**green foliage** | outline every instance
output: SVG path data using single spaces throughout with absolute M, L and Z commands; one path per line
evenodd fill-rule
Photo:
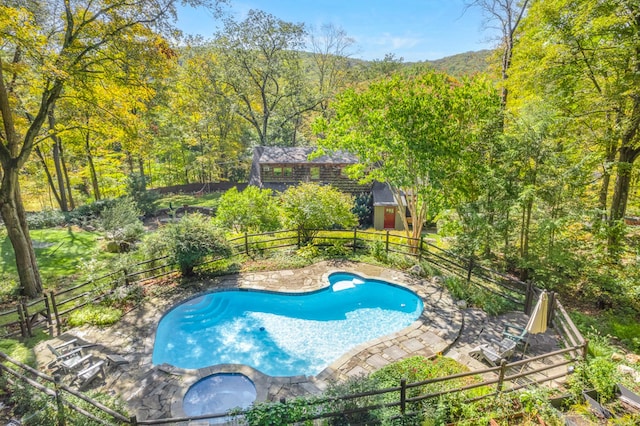
M 68 324 L 73 327 L 85 325 L 107 326 L 115 323 L 119 321 L 123 314 L 122 310 L 108 306 L 89 304 L 71 313 L 68 320 Z
M 133 199 L 138 210 L 142 212 L 145 215 L 150 215 L 154 213 L 156 209 L 156 202 L 160 195 L 154 191 L 148 191 L 146 188 L 146 177 L 136 173 L 132 173 L 127 180 L 127 195 Z
M 196 196 L 188 194 L 173 194 L 162 196 L 156 203 L 158 209 L 164 209 L 172 207 L 174 208 L 186 205 L 210 208 L 216 210 L 220 200 L 222 193 L 218 192 L 213 192 L 209 193 L 206 193 L 200 196 Z
M 2 339 L 0 342 L 0 352 L 4 353 L 15 360 L 16 360 L 32 367 L 36 367 L 36 359 L 33 350 L 28 348 L 22 343 L 16 340 L 8 339 Z
M 311 405 L 312 400 L 304 398 L 297 398 L 284 402 L 253 404 L 245 413 L 244 418 L 249 426 L 282 426 L 294 424 L 307 425 L 312 425 L 312 422 L 296 423 L 306 416 L 315 414 L 315 406 Z
M 481 308 L 490 315 L 498 315 L 514 309 L 513 304 L 507 300 L 481 288 L 476 285 L 467 283 L 467 281 L 458 277 L 446 277 L 444 280 L 444 285 L 455 298 L 459 300 L 465 300 L 469 305 Z
M 29 213 L 27 215 L 27 222 L 30 230 L 62 226 L 66 223 L 66 218 L 65 214 L 57 210 L 46 209 L 41 211 Z
M 346 413 L 330 419 L 328 424 L 338 426 L 346 426 L 352 424 L 379 424 L 381 420 L 379 410 L 367 411 L 347 414 L 346 411 L 378 404 L 383 401 L 382 395 L 373 395 L 357 398 L 344 400 L 338 399 L 332 399 L 342 396 L 368 392 L 381 389 L 381 385 L 375 378 L 363 376 L 357 377 L 350 377 L 345 381 L 337 383 L 332 383 L 325 392 L 324 396 L 331 398 L 328 402 L 324 404 L 322 410 L 326 413 Z
M 99 218 L 102 212 L 102 211 L 116 203 L 116 199 L 112 198 L 106 198 L 101 200 L 86 204 L 82 204 L 69 213 L 69 222 L 83 227 L 91 224 Z
M 359 227 L 365 229 L 371 227 L 373 223 L 373 198 L 372 193 L 363 193 L 355 196 L 354 202 L 353 213 L 357 216 Z
M 187 214 L 177 221 L 168 224 L 160 228 L 153 234 L 149 235 L 144 242 L 145 246 L 144 250 L 149 258 L 155 258 L 166 255 L 174 262 L 178 264 L 184 276 L 192 276 L 194 267 L 207 256 L 227 256 L 231 254 L 231 248 L 220 230 L 212 224 L 211 220 L 200 214 Z
M 116 247 L 123 251 L 128 251 L 131 245 L 138 241 L 145 231 L 142 221 L 139 219 L 140 213 L 137 202 L 133 198 L 125 197 L 117 200 L 110 206 L 106 208 L 101 212 L 100 221 L 101 228 L 104 230 L 107 240 L 116 244 Z
M 388 259 L 388 252 L 387 254 L 385 243 L 381 241 L 374 241 L 370 246 L 370 251 L 372 255 L 373 255 L 375 259 L 381 262 L 386 262 Z
M 216 219 L 221 226 L 234 230 L 236 232 L 260 232 L 277 230 L 280 225 L 278 208 L 272 190 L 268 189 L 263 189 L 253 186 L 249 186 L 240 193 L 235 187 L 224 193 L 220 199 Z
M 286 228 L 298 230 L 304 243 L 309 242 L 320 229 L 350 228 L 356 224 L 356 217 L 351 211 L 353 204 L 353 198 L 329 186 L 322 186 L 311 183 L 304 183 L 297 186 L 288 188 L 281 196 L 283 215 L 283 221 Z

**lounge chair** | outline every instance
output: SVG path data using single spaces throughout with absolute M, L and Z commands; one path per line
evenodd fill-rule
M 627 407 L 640 412 L 640 396 L 624 386 L 618 383 L 617 385 L 618 391 L 618 399 Z
M 516 346 L 516 342 L 505 337 L 502 341 L 493 341 L 492 344 L 482 344 L 476 347 L 469 352 L 469 356 L 480 361 L 485 361 L 493 366 L 499 365 L 503 359 L 508 361 L 513 354 Z
M 59 356 L 62 354 L 66 353 L 78 348 L 77 339 L 73 339 L 61 344 L 53 347 L 49 345 L 50 349 L 54 354 L 54 355 Z
M 608 419 L 613 417 L 613 413 L 599 403 L 595 398 L 596 397 L 590 395 L 588 391 L 583 391 L 583 396 L 588 404 L 591 411 L 595 416 L 601 419 Z
M 517 344 L 526 343 L 527 333 L 528 335 L 526 328 L 516 325 L 507 323 L 502 333 L 503 337 L 509 339 L 513 341 Z
M 56 358 L 53 362 L 53 364 L 58 366 L 65 372 L 67 373 L 72 371 L 82 364 L 81 363 L 87 360 L 92 355 L 82 355 L 82 348 L 77 348 L 70 350 L 66 352 L 60 352 L 57 348 L 47 344 L 48 348 Z
M 104 367 L 105 361 L 103 360 L 97 360 L 93 358 L 89 355 L 82 363 L 81 366 L 82 370 L 78 371 L 75 375 L 72 381 L 73 382 L 77 383 L 78 387 L 80 390 L 84 389 L 87 385 L 97 377 L 101 375 L 103 380 L 106 380 L 106 376 Z

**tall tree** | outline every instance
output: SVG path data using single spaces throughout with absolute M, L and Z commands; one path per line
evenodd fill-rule
M 425 220 L 434 217 L 442 208 L 446 188 L 459 166 L 463 151 L 480 129 L 479 122 L 485 114 L 490 114 L 495 93 L 489 83 L 481 80 L 460 82 L 443 74 L 428 71 L 415 76 L 402 76 L 396 75 L 389 79 L 372 83 L 368 88 L 360 92 L 350 89 L 339 95 L 333 106 L 336 112 L 331 120 L 319 120 L 316 130 L 324 136 L 317 143 L 325 150 L 345 150 L 356 154 L 361 164 L 351 171 L 359 178 L 388 182 L 398 206 L 406 206 L 413 220 L 411 226 L 405 215 L 401 215 L 407 236 L 417 241 L 420 237 Z
M 223 31 L 218 34 L 216 42 L 220 49 L 220 61 L 224 66 L 223 71 L 217 78 L 225 86 L 218 95 L 228 97 L 233 105 L 237 106 L 235 111 L 253 127 L 259 145 L 283 144 L 288 145 L 295 144 L 294 135 L 301 122 L 301 114 L 312 109 L 318 104 L 319 100 L 308 95 L 305 86 L 305 80 L 298 51 L 303 47 L 306 34 L 303 24 L 296 24 L 283 21 L 263 11 L 250 10 L 245 20 L 238 23 L 231 19 L 226 22 Z
M 518 75 L 513 88 L 523 100 L 535 96 L 555 103 L 567 116 L 580 125 L 578 131 L 594 136 L 584 151 L 597 149 L 602 157 L 602 176 L 599 200 L 600 208 L 608 208 L 608 240 L 611 253 L 615 254 L 619 249 L 622 235 L 620 231 L 629 197 L 634 164 L 640 155 L 640 14 L 640 4 L 633 0 L 548 0 L 533 3 L 525 22 L 524 31 L 514 61 Z M 616 178 L 610 199 L 610 175 Z
M 86 1 L 76 0 L 50 0 L 46 2 L 34 1 L 21 8 L 22 2 L 7 2 L 0 6 L 0 31 L 3 41 L 0 51 L 0 115 L 2 122 L 0 137 L 0 163 L 2 167 L 2 180 L 0 184 L 0 211 L 13 247 L 22 291 L 27 296 L 37 296 L 42 290 L 42 284 L 28 228 L 18 179 L 19 173 L 41 137 L 41 131 L 51 110 L 60 97 L 71 75 L 91 72 L 94 64 L 110 62 L 110 58 L 103 53 L 106 46 L 123 37 L 135 38 L 143 27 L 150 26 L 165 30 L 175 15 L 174 0 L 160 0 L 152 2 L 141 0 Z

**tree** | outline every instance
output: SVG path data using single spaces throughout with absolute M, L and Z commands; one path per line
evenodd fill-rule
M 321 148 L 327 150 L 345 150 L 356 155 L 360 163 L 350 171 L 354 176 L 369 181 L 388 182 L 398 206 L 406 206 L 412 219 L 411 226 L 404 214 L 401 215 L 406 234 L 414 243 L 419 240 L 425 220 L 434 217 L 441 209 L 444 202 L 445 189 L 458 167 L 463 150 L 480 129 L 479 123 L 485 114 L 490 114 L 495 93 L 489 82 L 467 80 L 460 82 L 443 74 L 427 71 L 414 76 L 404 76 L 396 75 L 389 79 L 372 83 L 368 88 L 360 92 L 348 90 L 339 96 L 333 106 L 336 112 L 334 119 L 318 121 L 316 129 L 322 136 L 318 143 Z
M 144 241 L 145 246 L 144 250 L 149 257 L 168 256 L 170 260 L 178 264 L 184 276 L 191 276 L 196 265 L 207 256 L 229 256 L 231 252 L 231 247 L 225 239 L 220 229 L 215 226 L 209 218 L 197 213 L 185 215 L 176 222 L 172 222 L 160 228 Z
M 640 155 L 640 48 L 640 6 L 636 1 L 592 0 L 547 0 L 533 3 L 524 22 L 522 37 L 515 55 L 512 91 L 523 101 L 536 97 L 552 103 L 574 122 L 575 131 L 586 136 L 584 152 L 597 150 L 601 158 L 601 185 L 599 193 L 599 210 L 607 210 L 608 244 L 610 252 L 614 258 L 620 247 L 622 235 L 620 231 L 630 193 L 634 164 Z M 610 176 L 616 178 L 610 199 Z
M 330 186 L 322 186 L 312 183 L 304 183 L 297 186 L 288 188 L 280 197 L 282 205 L 284 225 L 288 228 L 297 230 L 300 234 L 303 242 L 308 242 L 322 229 L 330 229 L 335 227 L 344 228 L 349 228 L 357 225 L 357 219 L 352 212 L 353 204 L 353 198 L 349 195 L 345 194 Z
M 272 231 L 278 229 L 280 225 L 279 210 L 272 190 L 268 189 L 263 189 L 253 186 L 249 186 L 240 192 L 234 187 L 224 193 L 221 197 L 217 208 L 216 219 L 222 226 L 232 229 L 236 232 L 259 232 Z
M 0 212 L 13 247 L 22 291 L 26 296 L 37 296 L 42 290 L 42 284 L 27 225 L 18 176 L 42 136 L 41 130 L 49 115 L 71 77 L 80 74 L 90 75 L 95 64 L 111 62 L 109 56 L 103 54 L 106 46 L 124 38 L 136 39 L 142 43 L 141 29 L 148 26 L 166 30 L 171 19 L 175 17 L 174 0 L 162 0 L 151 2 L 140 0 L 91 1 L 52 0 L 45 2 L 31 2 L 28 9 L 20 6 L 22 2 L 8 2 L 0 6 L 0 32 L 3 42 L 0 52 L 0 116 L 2 120 L 0 135 L 0 163 L 3 172 L 0 187 Z M 200 2 L 192 0 L 192 5 Z
M 220 50 L 221 73 L 217 77 L 222 89 L 215 94 L 231 99 L 231 104 L 236 106 L 236 113 L 251 125 L 260 145 L 273 145 L 277 143 L 287 145 L 295 145 L 295 133 L 301 123 L 301 114 L 312 109 L 318 104 L 319 100 L 309 96 L 305 88 L 305 81 L 298 50 L 304 46 L 305 29 L 303 24 L 295 24 L 283 21 L 262 11 L 250 10 L 246 19 L 239 23 L 227 19 L 223 31 L 217 35 L 216 44 Z

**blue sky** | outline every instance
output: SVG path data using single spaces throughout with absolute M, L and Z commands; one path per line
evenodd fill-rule
M 348 36 L 355 39 L 354 53 L 350 56 L 369 60 L 382 59 L 388 53 L 393 53 L 397 58 L 402 57 L 405 62 L 437 59 L 459 53 L 496 47 L 494 30 L 485 29 L 481 11 L 474 9 L 465 10 L 463 0 L 232 0 L 227 10 L 238 20 L 243 20 L 250 9 L 260 9 L 286 21 L 305 24 L 309 28 L 319 28 L 324 24 L 332 24 L 345 30 Z M 218 22 L 208 10 L 179 7 L 178 26 L 184 33 L 211 38 L 217 29 Z

